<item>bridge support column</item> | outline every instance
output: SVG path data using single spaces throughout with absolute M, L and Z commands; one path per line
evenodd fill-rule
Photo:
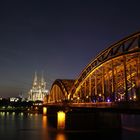
M 140 101 L 140 55 L 139 55 L 136 63 L 137 67 L 136 65 L 137 69 L 137 73 L 136 84 L 136 96 L 138 101 Z
M 130 86 L 131 90 L 131 93 L 130 98 L 133 98 L 134 97 L 132 88 L 133 88 L 132 75 L 132 66 L 130 64 L 129 69 L 130 73 L 129 71 L 130 79 L 131 88 Z
M 105 89 L 105 85 L 104 80 L 105 82 L 104 77 L 104 68 L 102 68 L 102 88 L 103 100 L 104 102 L 106 99 Z
M 115 101 L 116 100 L 115 87 L 115 81 L 114 72 L 114 68 L 113 59 L 111 64 L 112 70 L 112 93 L 111 97 L 112 99 L 110 100 Z
M 95 70 L 95 96 L 97 96 L 97 74 Z
M 84 97 L 86 97 L 87 93 L 87 89 L 86 91 L 87 85 L 85 80 L 84 87 Z
M 124 87 L 125 97 L 125 101 L 126 101 L 130 100 L 128 98 L 128 87 L 127 84 L 128 86 L 127 81 L 127 74 L 126 69 L 127 71 L 126 64 L 126 56 L 123 56 L 123 60 L 124 74 Z
M 89 95 L 91 98 L 91 91 L 92 93 L 91 86 L 91 75 L 89 78 Z

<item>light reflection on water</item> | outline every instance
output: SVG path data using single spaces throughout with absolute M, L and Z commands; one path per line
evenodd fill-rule
M 42 116 L 42 125 L 43 129 L 47 129 L 47 116 Z
M 66 140 L 65 137 L 66 136 L 62 133 L 58 133 L 56 129 L 50 126 L 48 126 L 48 120 L 47 116 L 43 116 L 42 114 L 28 114 L 18 113 L 0 112 L 0 140 L 15 140 L 13 139 L 20 140 Z
M 56 140 L 66 140 L 66 135 L 65 137 L 64 133 L 58 133 L 56 136 Z
M 89 132 L 72 130 L 60 131 L 57 130 L 57 126 L 56 129 L 52 124 L 53 120 L 52 122 L 48 120 L 48 117 L 41 114 L 32 114 L 14 113 L 10 113 L 0 112 L 0 140 L 14 140 L 12 139 L 21 140 L 67 140 L 82 139 L 87 140 L 85 139 L 90 139 L 90 137 L 98 137 L 102 136 L 96 131 Z M 139 140 L 140 138 L 140 115 L 126 115 L 122 114 L 121 116 L 122 126 L 122 135 L 120 132 L 120 139 L 123 140 Z M 108 140 L 112 139 L 110 138 L 108 138 Z
M 0 139 L 5 140 L 10 140 L 8 139 L 14 140 L 12 139 L 29 140 L 46 140 L 47 137 L 48 137 L 47 128 L 47 117 L 42 118 L 42 115 L 40 114 L 32 114 L 14 113 L 9 113 L 1 112 L 0 115 Z M 47 139 L 48 140 L 50 139 Z

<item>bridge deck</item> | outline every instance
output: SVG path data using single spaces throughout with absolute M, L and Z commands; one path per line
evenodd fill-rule
M 88 111 L 100 110 L 109 111 L 116 112 L 135 113 L 140 113 L 140 102 L 116 102 L 118 103 L 112 102 L 101 102 L 97 103 L 69 103 L 65 104 L 61 103 L 52 103 L 44 104 L 43 106 L 49 107 L 52 108 L 56 108 L 66 110 L 64 109 L 68 110 L 67 109 L 86 111 L 86 110 Z

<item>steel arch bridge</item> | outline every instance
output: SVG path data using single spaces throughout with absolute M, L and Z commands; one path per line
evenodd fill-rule
M 69 78 L 69 80 L 65 79 L 56 79 L 52 85 L 50 92 L 50 93 L 49 97 L 48 102 L 56 103 L 57 102 L 61 102 L 68 99 L 68 95 L 70 95 L 70 90 L 73 84 L 74 84 L 74 80 L 70 80 Z
M 85 68 L 80 74 L 78 78 L 75 80 L 57 80 L 53 83 L 50 94 L 50 100 L 48 101 L 61 101 L 66 99 L 75 102 L 107 102 L 111 101 L 114 102 L 119 101 L 140 100 L 140 32 L 139 32 L 127 37 L 112 45 L 97 55 Z

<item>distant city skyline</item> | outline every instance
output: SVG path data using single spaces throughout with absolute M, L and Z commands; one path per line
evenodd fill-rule
M 136 0 L 132 1 L 110 0 L 106 1 L 90 0 L 77 0 L 65 1 L 61 0 L 47 1 L 12 1 L 8 0 L 6 1 L 2 1 L 0 5 L 0 96 L 5 97 L 18 96 L 21 92 L 26 96 L 32 84 L 33 77 L 35 71 L 40 74 L 43 70 L 47 88 L 50 89 L 53 82 L 57 79 L 76 79 L 80 73 L 91 60 L 101 51 L 123 38 L 140 30 L 140 9 L 139 7 L 140 1 Z

